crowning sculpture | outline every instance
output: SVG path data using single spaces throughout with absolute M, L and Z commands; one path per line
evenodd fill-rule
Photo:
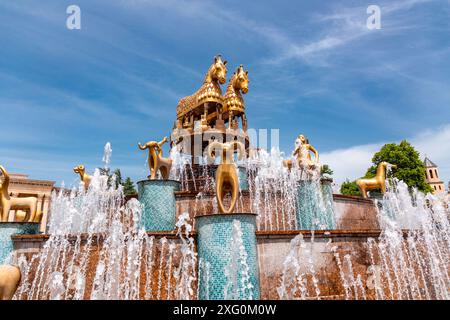
M 245 147 L 241 142 L 235 141 L 224 143 L 213 141 L 208 145 L 207 155 L 209 159 L 215 159 L 216 153 L 221 151 L 221 162 L 216 171 L 215 177 L 216 185 L 216 195 L 219 211 L 221 213 L 232 213 L 235 207 L 237 201 L 239 190 L 239 182 L 236 167 L 234 163 L 233 156 L 236 149 L 238 152 L 238 158 L 240 161 L 245 153 Z M 223 202 L 223 198 L 227 192 L 231 192 L 231 202 L 229 208 L 225 209 Z
M 10 176 L 4 167 L 0 165 L 0 200 L 0 204 L 2 208 L 1 222 L 8 222 L 8 215 L 11 208 L 16 207 L 27 208 L 29 211 L 29 217 L 28 222 L 35 222 L 36 217 L 37 205 L 37 197 L 13 197 L 9 195 L 8 189 L 10 180 Z
M 397 166 L 384 161 L 379 163 L 377 170 L 376 176 L 373 178 L 367 178 L 357 179 L 356 183 L 362 194 L 364 198 L 368 198 L 367 191 L 370 190 L 380 189 L 383 194 L 386 192 L 386 173 L 387 167 L 397 168 Z
M 203 117 L 204 123 L 208 122 L 208 115 L 210 119 L 211 108 L 217 113 L 222 104 L 222 93 L 220 85 L 226 83 L 226 75 L 227 71 L 226 66 L 227 61 L 222 61 L 220 54 L 214 58 L 214 63 L 210 66 L 204 79 L 203 85 L 193 95 L 182 98 L 179 102 L 177 108 L 177 121 L 181 128 L 193 130 L 195 121 Z
M 148 164 L 150 172 L 149 180 L 156 180 L 157 172 L 160 171 L 161 175 L 164 180 L 168 180 L 172 164 L 172 159 L 168 158 L 163 158 L 162 156 L 163 152 L 161 146 L 168 141 L 168 137 L 164 137 L 160 142 L 154 141 L 150 141 L 143 145 L 138 142 L 139 149 L 144 150 L 148 149 L 149 151 L 148 160 Z
M 225 64 L 220 55 L 214 58 L 214 62 L 209 68 L 204 80 L 203 84 L 199 90 L 192 95 L 184 98 L 180 100 L 177 106 L 177 119 L 174 124 L 171 136 L 171 146 L 176 146 L 183 154 L 191 155 L 193 164 L 199 164 L 211 139 L 218 141 L 229 141 L 238 140 L 244 143 L 245 147 L 249 147 L 249 138 L 247 132 L 247 121 L 245 115 L 245 106 L 242 94 L 248 93 L 248 72 L 244 70 L 243 66 L 238 67 L 229 82 L 224 96 L 222 95 L 221 84 L 225 84 L 227 70 Z M 242 123 L 240 127 L 240 119 Z
M 90 183 L 92 179 L 92 176 L 91 176 L 87 173 L 84 165 L 79 165 L 75 167 L 74 167 L 73 171 L 78 174 L 80 175 L 80 179 L 84 184 L 84 186 L 86 190 L 89 188 Z

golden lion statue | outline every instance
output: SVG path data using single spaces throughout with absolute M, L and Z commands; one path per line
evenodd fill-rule
M 8 173 L 4 167 L 0 165 L 0 176 L 3 180 L 0 185 L 0 205 L 2 208 L 1 222 L 8 222 L 8 214 L 12 207 L 18 207 L 25 208 L 29 209 L 29 217 L 28 222 L 35 222 L 37 210 L 37 197 L 14 197 L 10 196 L 8 191 L 10 179 L 10 177 Z
M 159 143 L 155 141 L 150 141 L 143 145 L 138 142 L 139 149 L 143 150 L 148 149 L 149 151 L 148 160 L 148 164 L 150 172 L 149 179 L 153 180 L 156 179 L 157 172 L 159 170 L 164 180 L 168 180 L 172 164 L 172 159 L 168 158 L 163 158 L 162 156 L 163 152 L 161 146 L 168 141 L 168 137 L 164 137 Z
M 216 155 L 215 153 L 221 151 L 221 162 L 217 169 L 215 174 L 216 190 L 216 196 L 220 213 L 232 213 L 236 205 L 237 199 L 238 198 L 239 184 L 236 167 L 233 160 L 233 155 L 235 150 L 238 149 L 238 158 L 240 161 L 245 153 L 245 147 L 240 141 L 234 141 L 226 143 L 221 143 L 217 141 L 213 141 L 208 145 L 207 156 L 210 160 L 214 160 Z M 223 203 L 223 199 L 226 192 L 231 192 L 231 203 L 229 208 L 225 210 Z
M 80 179 L 84 184 L 85 189 L 87 190 L 89 187 L 90 183 L 93 177 L 86 173 L 85 166 L 83 165 L 79 165 L 75 167 L 74 167 L 73 171 L 78 174 L 80 175 Z
M 0 300 L 11 300 L 13 297 L 17 289 L 21 279 L 21 273 L 19 268 L 15 266 L 7 265 L 0 265 Z
M 370 190 L 380 189 L 383 194 L 386 192 L 386 168 L 388 167 L 397 168 L 397 166 L 384 161 L 380 162 L 377 168 L 376 176 L 373 178 L 367 178 L 357 179 L 356 183 L 362 194 L 364 198 L 368 198 L 367 191 Z

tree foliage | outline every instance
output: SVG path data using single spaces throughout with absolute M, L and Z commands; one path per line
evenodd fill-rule
M 130 177 L 128 177 L 125 180 L 124 184 L 123 182 L 123 189 L 125 196 L 134 195 L 137 193 L 133 182 Z
M 329 166 L 330 165 L 325 164 L 321 166 L 321 172 L 322 177 L 323 175 L 327 175 L 332 176 L 334 172 L 333 171 Z
M 392 143 L 384 145 L 379 152 L 375 153 L 372 159 L 373 164 L 367 171 L 365 177 L 367 178 L 374 177 L 379 163 L 385 161 L 397 165 L 397 169 L 393 169 L 393 176 L 405 182 L 410 187 L 414 187 L 423 192 L 431 192 L 432 190 L 425 180 L 425 168 L 419 154 L 410 143 L 404 140 L 398 144 Z
M 356 196 L 360 196 L 362 195 L 355 181 L 350 181 L 347 179 L 346 181 L 341 184 L 340 192 L 344 195 Z

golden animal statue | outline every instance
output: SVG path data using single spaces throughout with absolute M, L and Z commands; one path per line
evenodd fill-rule
M 84 184 L 84 186 L 86 190 L 88 189 L 92 179 L 92 176 L 87 173 L 84 165 L 79 165 L 75 167 L 74 167 L 73 171 L 78 174 L 80 175 L 80 179 Z
M 367 178 L 357 179 L 356 183 L 362 194 L 364 198 L 368 198 L 367 191 L 370 190 L 380 189 L 383 194 L 386 192 L 386 173 L 387 167 L 397 168 L 397 166 L 384 161 L 380 162 L 377 168 L 376 176 L 372 178 Z
M 236 205 L 239 191 L 239 183 L 236 168 L 233 157 L 235 150 L 238 150 L 238 158 L 240 161 L 245 153 L 245 147 L 240 141 L 234 141 L 226 143 L 222 143 L 217 141 L 213 141 L 208 145 L 207 154 L 207 158 L 214 160 L 217 152 L 221 152 L 221 162 L 216 171 L 215 177 L 216 187 L 216 195 L 219 211 L 221 213 L 232 213 Z M 231 193 L 231 202 L 229 208 L 225 209 L 223 202 L 224 195 L 229 192 Z
M 295 148 L 293 154 L 294 158 L 295 156 L 299 167 L 303 166 L 307 166 L 311 169 L 315 169 L 319 164 L 319 154 L 317 150 L 313 146 L 309 144 L 309 140 L 301 133 L 295 141 Z M 282 164 L 290 170 L 293 164 L 291 160 L 284 160 Z M 311 151 L 314 155 L 314 159 L 311 158 Z
M 11 300 L 13 297 L 17 289 L 21 279 L 21 273 L 19 268 L 15 266 L 7 265 L 0 265 L 0 300 Z
M 29 210 L 29 215 L 28 222 L 35 222 L 36 217 L 37 205 L 37 197 L 16 197 L 10 196 L 8 191 L 10 179 L 10 177 L 8 173 L 4 167 L 0 165 L 0 177 L 3 177 L 0 186 L 0 206 L 2 207 L 2 211 L 1 222 L 8 222 L 8 215 L 11 208 L 16 207 L 25 208 Z
M 149 151 L 148 160 L 148 164 L 150 172 L 149 179 L 153 180 L 156 179 L 157 172 L 160 171 L 163 179 L 166 180 L 168 179 L 172 164 L 172 159 L 168 158 L 163 158 L 162 155 L 163 152 L 161 146 L 168 141 L 168 137 L 164 137 L 160 142 L 152 141 L 147 142 L 144 146 L 138 143 L 139 149 L 143 150 L 148 149 Z
M 243 65 L 240 65 L 235 72 L 230 80 L 223 98 L 223 112 L 228 115 L 229 119 L 229 128 L 231 128 L 233 121 L 232 121 L 234 116 L 242 116 L 243 130 L 246 131 L 247 129 L 247 122 L 245 114 L 245 106 L 243 98 L 241 92 L 245 95 L 248 91 L 249 80 L 248 77 L 248 71 L 244 71 Z
M 214 63 L 210 66 L 204 79 L 203 85 L 193 95 L 182 98 L 177 105 L 177 119 L 181 120 L 184 126 L 192 125 L 185 116 L 191 111 L 204 104 L 210 102 L 214 102 L 218 104 L 222 104 L 222 93 L 220 85 L 226 83 L 226 74 L 227 70 L 226 67 L 227 61 L 222 61 L 220 54 L 214 58 Z

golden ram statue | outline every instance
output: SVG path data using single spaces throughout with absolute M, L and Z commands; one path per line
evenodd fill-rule
M 0 300 L 11 300 L 13 297 L 17 289 L 21 279 L 21 274 L 20 270 L 17 266 L 5 265 L 0 265 Z
M 207 158 L 214 160 L 217 152 L 221 152 L 221 162 L 217 169 L 215 174 L 216 190 L 216 195 L 219 211 L 221 213 L 232 213 L 236 205 L 239 191 L 239 182 L 236 167 L 233 160 L 234 151 L 238 149 L 238 158 L 240 161 L 245 153 L 245 147 L 240 141 L 234 141 L 226 143 L 222 143 L 217 141 L 213 141 L 208 145 L 207 154 Z M 226 192 L 231 192 L 231 203 L 228 209 L 225 209 L 223 201 Z
M 161 146 L 168 141 L 168 137 L 164 137 L 160 142 L 152 141 L 147 142 L 144 146 L 138 143 L 139 149 L 143 150 L 148 149 L 149 151 L 148 160 L 148 164 L 150 172 L 149 179 L 153 180 L 156 179 L 157 172 L 160 171 L 163 179 L 166 180 L 170 177 L 169 176 L 172 164 L 172 159 L 168 158 L 163 158 L 162 156 L 163 152 Z
M 12 207 L 24 207 L 29 209 L 29 217 L 28 222 L 35 222 L 37 210 L 37 201 L 38 201 L 36 197 L 16 197 L 10 196 L 8 191 L 10 179 L 10 177 L 8 173 L 4 167 L 0 165 L 0 178 L 2 178 L 2 182 L 0 179 L 0 205 L 2 208 L 1 222 L 8 222 L 8 218 L 9 212 Z
M 76 173 L 80 175 L 80 179 L 84 184 L 84 186 L 86 190 L 88 189 L 92 179 L 92 176 L 87 173 L 84 165 L 78 165 L 72 170 Z
M 367 191 L 370 190 L 380 189 L 383 194 L 386 192 L 386 171 L 388 167 L 397 168 L 397 166 L 384 161 L 380 162 L 377 168 L 376 176 L 372 178 L 367 178 L 357 179 L 356 183 L 362 194 L 363 198 L 368 198 Z

